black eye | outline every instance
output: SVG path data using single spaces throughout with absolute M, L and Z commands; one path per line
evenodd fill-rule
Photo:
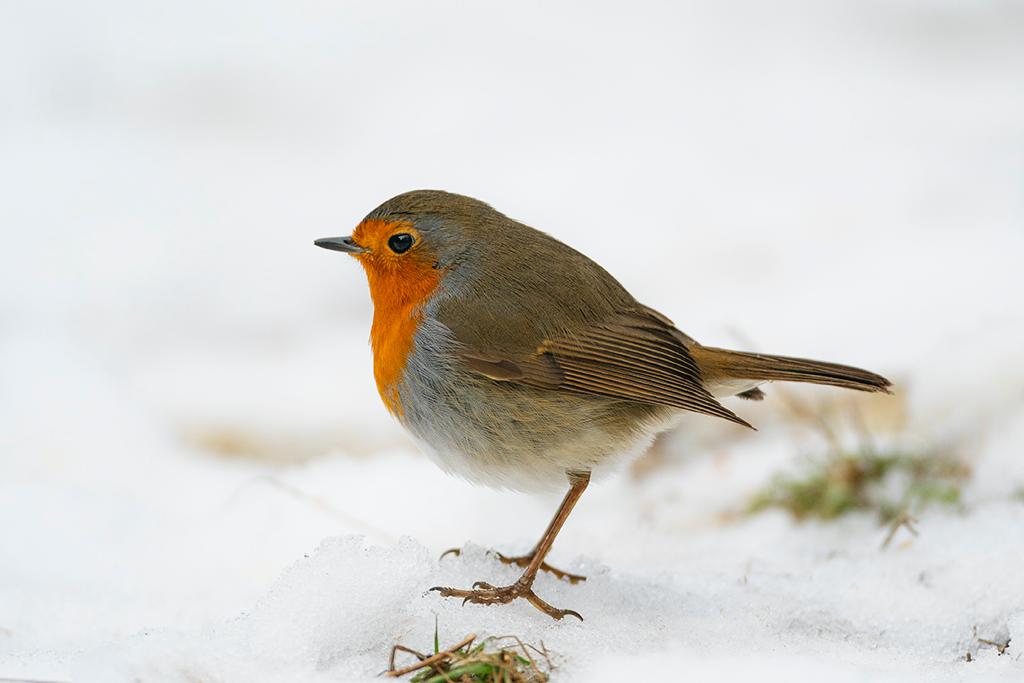
M 398 254 L 404 253 L 410 249 L 414 242 L 413 236 L 407 233 L 399 233 L 391 236 L 388 240 L 388 247 L 394 252 Z

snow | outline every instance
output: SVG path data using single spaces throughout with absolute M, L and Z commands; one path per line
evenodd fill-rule
M 466 636 L 515 634 L 556 653 L 556 680 L 659 679 L 1020 680 L 1024 631 L 1024 456 L 1024 321 L 1018 265 L 1024 249 L 1024 15 L 1012 2 L 640 3 L 628 11 L 594 5 L 413 3 L 179 3 L 159 6 L 108 0 L 90 6 L 41 1 L 0 7 L 0 214 L 5 248 L 0 253 L 0 677 L 58 681 L 203 681 L 370 680 L 384 669 L 393 643 L 429 649 L 436 617 L 443 644 Z M 822 450 L 821 440 L 787 420 L 777 386 L 763 403 L 729 404 L 761 429 L 755 435 L 696 415 L 657 445 L 657 458 L 593 483 L 559 537 L 551 561 L 590 578 L 576 587 L 542 575 L 537 594 L 586 618 L 554 623 L 524 603 L 490 608 L 441 600 L 429 586 L 511 582 L 517 574 L 484 551 L 525 552 L 538 539 L 558 500 L 474 488 L 435 469 L 388 417 L 374 390 L 366 340 L 371 306 L 357 265 L 311 246 L 313 238 L 344 233 L 380 200 L 418 186 L 472 193 L 599 259 L 637 296 L 707 343 L 851 362 L 896 379 L 900 398 L 874 397 L 858 405 L 884 423 L 883 438 L 922 446 L 955 443 L 972 463 L 961 509 L 928 508 L 883 551 L 884 528 L 869 514 L 799 524 L 780 512 L 737 514 L 764 483 Z M 906 401 L 906 417 L 892 418 L 892 401 Z M 445 548 L 463 545 L 462 556 L 437 559 Z M 1005 654 L 982 642 L 1011 639 Z M 836 394 L 799 389 L 806 401 Z

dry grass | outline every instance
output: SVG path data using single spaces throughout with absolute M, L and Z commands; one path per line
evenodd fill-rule
M 175 430 L 182 442 L 199 451 L 215 457 L 230 460 L 245 460 L 277 465 L 301 464 L 336 453 L 343 453 L 350 457 L 370 457 L 396 446 L 403 447 L 411 443 L 399 434 L 382 434 L 373 430 L 350 429 L 341 424 L 297 429 L 290 429 L 266 425 L 212 421 L 194 421 L 176 425 Z
M 386 676 L 399 677 L 412 674 L 411 683 L 460 683 L 481 682 L 504 683 L 539 683 L 549 681 L 552 668 L 550 654 L 541 642 L 539 648 L 525 643 L 517 636 L 496 636 L 484 638 L 477 643 L 477 635 L 470 635 L 448 648 L 441 649 L 435 627 L 434 652 L 428 655 L 399 644 L 393 647 Z M 401 667 L 396 666 L 396 657 L 400 652 L 412 655 L 418 661 Z
M 958 444 L 922 445 L 908 433 L 905 393 L 879 398 L 853 395 L 814 404 L 800 400 L 780 386 L 772 391 L 780 397 L 792 424 L 807 426 L 824 440 L 827 448 L 823 454 L 808 460 L 803 473 L 793 476 L 778 476 L 751 500 L 747 509 L 752 513 L 769 508 L 782 508 L 798 519 L 814 518 L 832 519 L 852 511 L 875 511 L 883 522 L 893 524 L 892 532 L 902 526 L 914 533 L 912 513 L 932 504 L 959 506 L 962 486 L 971 475 L 971 469 Z
M 999 635 L 991 638 L 983 638 L 978 635 L 978 627 L 976 624 L 972 629 L 972 634 L 963 660 L 970 662 L 976 658 L 979 650 L 989 648 L 994 649 L 998 656 L 1006 655 L 1010 649 L 1012 641 L 1010 637 L 1005 631 Z
M 924 451 L 915 453 L 896 449 L 887 451 L 863 450 L 855 452 L 831 451 L 823 458 L 811 464 L 802 476 L 776 478 L 749 503 L 748 511 L 753 513 L 772 507 L 785 509 L 798 519 L 810 518 L 831 519 L 852 511 L 877 511 L 883 522 L 892 522 L 910 510 L 918 510 L 932 503 L 955 506 L 959 504 L 962 484 L 970 476 L 970 470 L 953 451 L 942 450 Z M 892 480 L 898 481 L 896 486 L 889 485 Z

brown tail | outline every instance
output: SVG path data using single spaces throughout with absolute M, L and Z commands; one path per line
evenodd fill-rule
M 696 345 L 689 350 L 701 370 L 706 382 L 710 384 L 735 380 L 749 380 L 802 382 L 842 387 L 861 391 L 890 393 L 890 381 L 879 375 L 858 368 L 832 363 L 797 358 L 742 352 Z

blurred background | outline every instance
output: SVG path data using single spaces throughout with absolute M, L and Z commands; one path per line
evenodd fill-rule
M 405 190 L 434 187 L 473 196 L 586 252 L 634 293 L 704 343 L 848 362 L 888 374 L 901 389 L 895 403 L 862 402 L 854 413 L 877 438 L 908 450 L 968 443 L 971 476 L 957 502 L 964 505 L 1013 499 L 1023 488 L 1024 327 L 1020 267 L 1024 239 L 1024 5 L 1010 1 L 863 1 L 565 3 L 375 2 L 36 2 L 0 3 L 0 653 L 63 652 L 160 625 L 186 628 L 227 618 L 259 597 L 278 573 L 325 536 L 358 531 L 381 543 L 408 534 L 434 550 L 463 541 L 530 546 L 554 502 L 483 491 L 446 477 L 419 456 L 375 396 L 367 337 L 372 312 L 362 271 L 349 259 L 313 248 L 313 238 L 346 233 L 378 203 Z M 598 487 L 590 516 L 558 545 L 614 565 L 639 566 L 652 557 L 600 549 L 609 536 L 640 524 L 671 531 L 721 525 L 779 471 L 830 440 L 795 421 L 793 404 L 768 387 L 769 402 L 730 406 L 762 429 L 760 443 L 703 417 L 688 421 L 627 475 Z M 820 414 L 817 392 L 800 389 L 803 413 Z

